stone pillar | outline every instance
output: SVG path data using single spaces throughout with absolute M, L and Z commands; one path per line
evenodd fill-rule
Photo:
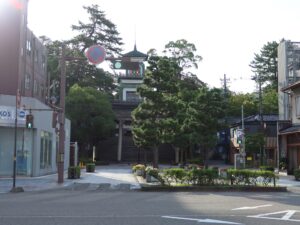
M 121 119 L 119 122 L 119 128 L 118 143 L 118 150 L 117 159 L 119 163 L 121 160 L 122 151 L 122 147 L 123 131 L 123 122 Z

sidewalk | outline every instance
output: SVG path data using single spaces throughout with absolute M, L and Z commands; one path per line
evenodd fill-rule
M 58 175 L 56 174 L 47 175 L 38 177 L 16 177 L 16 187 L 22 187 L 26 192 L 29 191 L 36 191 L 52 189 L 58 188 L 62 188 L 72 184 L 73 182 L 72 180 L 68 180 L 67 177 L 67 173 L 65 173 L 64 176 L 64 182 L 63 184 L 59 184 L 57 183 Z M 8 193 L 12 189 L 13 183 L 13 178 L 0 178 L 0 193 Z
M 57 189 L 61 188 L 75 190 L 86 189 L 90 190 L 103 189 L 107 190 L 109 189 L 116 190 L 118 189 L 125 190 L 139 189 L 140 185 L 135 177 L 132 173 L 130 165 L 124 164 L 112 164 L 114 165 L 102 166 L 97 166 L 95 172 L 96 173 L 86 173 L 84 168 L 81 171 L 81 179 L 67 179 L 67 172 L 65 172 L 64 177 L 64 184 L 58 184 L 57 181 L 58 177 L 57 174 L 53 174 L 39 177 L 16 177 L 16 187 L 22 187 L 25 192 L 32 191 L 39 191 L 53 189 Z M 0 178 L 0 193 L 8 193 L 12 188 L 13 182 L 13 178 Z

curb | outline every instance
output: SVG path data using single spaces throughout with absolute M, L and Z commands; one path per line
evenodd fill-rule
M 232 186 L 184 186 L 186 187 L 178 186 L 170 186 L 154 185 L 140 184 L 141 186 L 141 191 L 150 191 L 157 192 L 161 191 L 172 192 L 288 192 L 287 187 L 271 187 L 243 186 L 238 186 L 240 187 Z

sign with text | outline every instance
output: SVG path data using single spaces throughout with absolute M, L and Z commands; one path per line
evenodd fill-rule
M 11 106 L 0 106 L 0 125 L 3 124 L 9 124 L 14 123 L 15 119 L 15 113 L 16 108 Z M 17 111 L 17 119 L 19 124 L 25 124 L 26 119 L 26 115 L 27 113 L 25 110 L 19 109 Z

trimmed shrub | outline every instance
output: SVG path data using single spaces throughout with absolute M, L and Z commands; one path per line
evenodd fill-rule
M 201 157 L 197 157 L 199 158 L 189 159 L 188 162 L 189 163 L 191 164 L 204 165 L 204 159 Z
M 140 176 L 144 176 L 145 170 L 145 165 L 141 164 L 136 164 L 138 165 L 134 165 L 132 168 L 132 170 L 136 175 Z
M 132 168 L 132 171 L 135 172 L 137 171 L 135 170 L 145 170 L 145 165 L 141 164 L 136 164 L 138 165 L 134 165 Z
M 267 186 L 271 183 L 273 182 L 273 185 L 276 186 L 276 181 L 277 177 L 274 172 L 262 170 L 263 171 L 249 170 L 240 170 L 231 169 L 227 170 L 227 177 L 230 181 L 231 185 L 250 185 L 257 186 L 257 184 L 261 184 L 265 186 Z
M 296 180 L 300 181 L 300 169 L 295 169 L 294 172 L 294 176 Z
M 95 172 L 95 163 L 87 163 L 86 166 L 86 172 Z
M 79 166 L 71 166 L 73 167 L 69 167 L 68 170 L 68 179 L 79 179 L 81 174 L 81 171 Z
M 260 170 L 266 171 L 270 171 L 274 172 L 274 169 L 276 169 L 272 166 L 260 166 Z
M 158 181 L 163 185 L 165 184 L 165 182 L 161 175 L 159 170 L 156 168 L 150 167 L 148 167 L 145 169 L 146 173 L 146 177 L 150 176 L 151 177 L 155 178 Z
M 187 172 L 187 179 L 186 177 L 187 182 L 192 184 L 195 185 L 211 185 L 215 184 L 218 177 L 218 170 L 212 169 L 192 169 Z
M 179 183 L 184 183 L 187 173 L 187 171 L 185 169 L 181 168 L 169 168 L 171 169 L 167 169 L 163 170 L 163 177 L 164 181 L 170 185 L 172 182 Z

